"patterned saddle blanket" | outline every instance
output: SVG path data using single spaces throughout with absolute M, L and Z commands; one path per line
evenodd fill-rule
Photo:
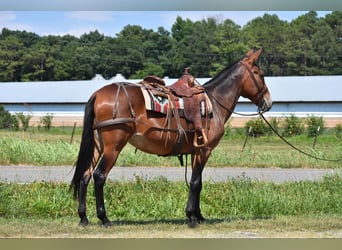
M 169 108 L 171 104 L 169 99 L 167 95 L 161 93 L 160 95 L 152 91 L 147 88 L 141 88 L 144 97 L 146 110 L 148 110 L 160 113 L 167 114 Z M 208 110 L 210 116 L 212 113 L 212 106 L 210 100 L 207 95 L 208 94 L 204 93 L 206 101 L 201 102 L 201 114 L 204 118 L 206 115 L 206 111 Z M 179 97 L 175 97 L 177 98 L 174 98 L 174 104 L 173 104 L 178 110 L 180 116 L 184 118 L 184 103 L 183 98 Z

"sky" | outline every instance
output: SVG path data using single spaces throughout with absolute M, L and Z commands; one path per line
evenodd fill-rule
M 115 37 L 126 25 L 138 25 L 146 29 L 153 29 L 155 32 L 161 26 L 170 31 L 172 26 L 175 22 L 177 16 L 194 21 L 205 19 L 209 17 L 214 17 L 222 21 L 229 18 L 242 27 L 255 17 L 262 16 L 266 13 L 271 14 L 275 14 L 282 20 L 289 22 L 301 15 L 307 13 L 307 11 L 217 11 L 0 11 L 0 32 L 4 27 L 13 30 L 17 30 L 33 32 L 41 36 L 52 35 L 64 35 L 68 34 L 78 37 L 85 33 L 97 30 L 106 36 Z M 317 11 L 318 17 L 323 17 L 328 14 L 332 11 Z

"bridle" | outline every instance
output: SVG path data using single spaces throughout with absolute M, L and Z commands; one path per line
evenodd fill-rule
M 261 89 L 252 71 L 243 61 L 239 61 L 238 63 L 244 66 L 247 70 L 252 80 L 258 91 L 258 93 L 254 96 L 251 98 L 257 97 L 257 104 L 258 108 L 260 108 L 260 104 L 263 100 L 264 95 L 268 90 L 267 86 L 266 85 Z M 267 111 L 260 111 L 260 110 L 256 113 L 247 114 L 236 112 L 232 109 L 227 107 L 220 102 L 216 97 L 207 93 L 207 94 L 211 96 L 211 98 L 215 100 L 220 106 L 229 112 L 237 115 L 244 116 L 256 116 L 266 112 Z
M 254 75 L 254 74 L 250 68 L 242 61 L 239 62 L 239 63 L 244 66 L 247 70 L 249 74 L 252 79 L 254 84 L 258 91 L 256 95 L 252 97 L 254 100 L 254 97 L 257 97 L 257 101 L 256 103 L 259 109 L 260 105 L 260 104 L 264 97 L 264 95 L 268 90 L 267 86 L 264 84 L 263 88 L 261 89 Z M 258 67 L 256 64 L 255 65 Z

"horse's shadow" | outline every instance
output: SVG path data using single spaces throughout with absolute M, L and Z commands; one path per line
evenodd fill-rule
M 125 220 L 117 220 L 111 221 L 112 226 L 130 226 L 135 225 L 137 226 L 142 225 L 140 226 L 147 225 L 157 225 L 161 224 L 176 225 L 187 225 L 189 221 L 186 219 L 158 219 L 136 220 L 127 220 L 123 219 Z M 207 219 L 203 222 L 200 224 L 208 225 L 212 225 L 224 223 L 228 223 L 240 220 L 266 220 L 273 219 L 270 217 L 235 217 L 233 218 L 211 218 Z

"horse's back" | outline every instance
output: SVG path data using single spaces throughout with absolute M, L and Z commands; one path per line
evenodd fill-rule
M 123 82 L 114 83 L 104 86 L 95 92 L 96 98 L 94 105 L 95 112 L 97 121 L 101 121 L 115 118 L 116 117 L 131 117 L 132 115 L 133 108 L 144 106 L 144 101 L 140 86 L 136 84 L 129 83 Z

